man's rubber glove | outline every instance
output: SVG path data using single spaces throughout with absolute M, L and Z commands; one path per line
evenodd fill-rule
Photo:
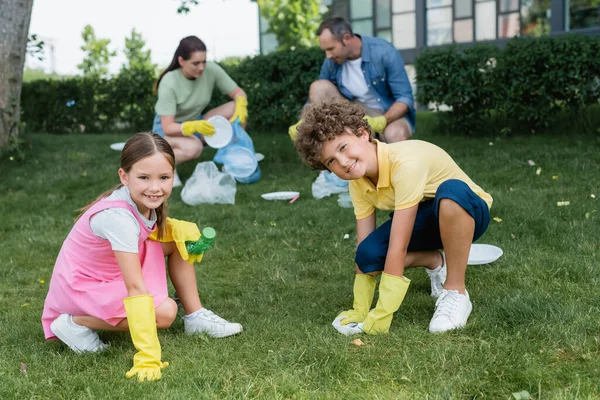
M 363 331 L 368 334 L 375 335 L 381 333 L 388 333 L 392 321 L 393 315 L 399 308 L 405 296 L 411 281 L 407 278 L 383 273 L 379 285 L 379 298 L 375 309 L 369 312 L 363 323 Z
M 353 309 L 341 313 L 335 318 L 343 317 L 347 317 L 340 321 L 340 325 L 346 325 L 350 323 L 356 323 L 364 321 L 368 313 L 373 300 L 376 284 L 376 280 L 373 276 L 365 274 L 356 274 L 354 284 L 354 294 Z
M 159 241 L 158 236 L 158 230 L 155 230 L 149 237 L 151 240 L 163 242 L 175 242 L 179 252 L 182 258 L 192 265 L 196 262 L 200 262 L 203 258 L 203 254 L 193 255 L 188 254 L 185 241 L 196 241 L 200 239 L 201 234 L 196 224 L 167 217 L 165 233 Z
M 235 97 L 235 109 L 233 117 L 230 120 L 230 122 L 234 122 L 238 117 L 241 124 L 245 123 L 248 117 L 247 104 L 247 98 L 242 96 Z
M 387 125 L 387 120 L 385 116 L 372 117 L 368 116 L 364 116 L 364 118 L 368 123 L 371 128 L 373 134 L 374 133 L 382 133 L 385 129 Z
M 142 295 L 125 298 L 124 303 L 129 329 L 134 346 L 138 352 L 134 355 L 133 362 L 133 366 L 126 374 L 126 378 L 131 378 L 137 375 L 137 379 L 141 382 L 145 380 L 152 381 L 160 379 L 162 375 L 161 370 L 169 364 L 161 361 L 161 349 L 157 334 L 157 330 L 154 303 L 152 295 Z
M 302 120 L 300 120 L 295 124 L 293 125 L 288 128 L 288 134 L 292 141 L 295 141 L 298 131 L 298 127 L 302 122 Z
M 205 120 L 197 120 L 195 121 L 186 121 L 181 124 L 181 131 L 184 136 L 191 136 L 197 132 L 203 135 L 212 136 L 215 132 L 215 128 L 213 124 Z

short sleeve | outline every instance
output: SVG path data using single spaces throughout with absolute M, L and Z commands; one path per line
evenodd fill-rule
M 223 94 L 227 95 L 233 92 L 238 86 L 236 82 L 228 75 L 222 67 L 215 63 L 213 66 L 215 75 L 215 79 L 216 85 Z
M 394 187 L 394 193 L 395 201 L 394 210 L 401 210 L 409 208 L 417 204 L 423 199 L 428 175 L 428 167 L 423 163 L 416 161 L 411 161 L 400 163 L 393 163 L 391 170 L 391 182 Z
M 363 219 L 371 215 L 375 210 L 374 205 L 361 193 L 359 188 L 358 188 L 351 181 L 349 185 L 349 190 L 353 205 L 354 209 L 355 216 L 357 220 Z
M 175 90 L 163 79 L 160 84 L 158 90 L 158 99 L 155 108 L 155 112 L 160 116 L 175 116 L 177 112 L 177 99 Z
M 102 211 L 93 216 L 90 221 L 90 228 L 95 235 L 110 242 L 113 251 L 120 251 L 132 253 L 139 253 L 139 245 L 140 225 L 134 216 L 129 210 L 117 208 L 113 208 Z

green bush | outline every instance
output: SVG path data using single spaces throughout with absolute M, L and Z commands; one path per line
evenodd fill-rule
M 29 131 L 54 133 L 87 132 L 94 133 L 112 131 L 124 131 L 133 132 L 150 130 L 154 114 L 155 96 L 152 91 L 152 86 L 156 78 L 153 72 L 138 71 L 130 74 L 121 74 L 112 79 L 104 79 L 98 80 L 81 77 L 77 77 L 60 80 L 40 80 L 24 83 L 21 96 L 22 120 Z
M 598 80 L 600 73 L 600 42 L 598 38 L 576 35 L 535 38 L 517 38 L 508 42 L 497 63 L 497 88 L 500 95 L 497 107 L 499 112 L 520 126 L 521 130 L 525 129 L 533 131 L 548 127 L 556 122 L 555 118 L 561 110 L 576 111 L 598 102 L 600 95 Z
M 148 131 L 152 126 L 156 97 L 152 90 L 156 77 L 152 71 L 125 71 L 110 80 L 94 80 L 78 77 L 61 80 L 39 80 L 23 84 L 22 99 L 23 120 L 29 131 L 57 133 L 124 131 L 129 132 Z M 302 107 L 307 99 L 310 83 L 318 78 L 324 54 L 319 48 L 280 52 L 248 58 L 227 60 L 223 67 L 249 96 L 249 124 L 254 129 L 281 129 L 295 122 Z M 231 100 L 227 97 L 215 92 L 208 109 Z
M 600 38 L 580 35 L 569 35 L 560 37 L 516 38 L 509 41 L 502 51 L 489 45 L 477 44 L 471 47 L 452 46 L 433 50 L 427 50 L 420 54 L 416 62 L 418 91 L 417 98 L 421 103 L 451 106 L 451 112 L 441 114 L 444 129 L 472 134 L 490 134 L 490 129 L 507 132 L 533 132 L 556 124 L 558 118 L 566 114 L 575 115 L 590 105 L 597 104 L 600 98 Z
M 265 55 L 260 55 L 242 60 L 236 67 L 223 66 L 229 74 L 248 95 L 249 109 L 249 123 L 252 128 L 265 129 L 280 129 L 295 123 L 299 116 L 300 111 L 308 98 L 308 91 L 311 83 L 318 78 L 324 55 L 323 51 L 317 48 L 297 49 L 293 51 L 281 51 Z M 222 95 L 212 100 L 209 108 L 229 100 Z
M 442 104 L 452 108 L 452 113 L 441 114 L 443 124 L 468 133 L 480 131 L 485 125 L 485 118 L 489 117 L 495 101 L 496 89 L 494 85 L 494 63 L 499 54 L 498 47 L 488 44 L 477 44 L 471 47 L 462 48 L 454 46 L 450 46 L 434 50 L 428 49 L 421 53 L 415 64 L 418 85 L 417 100 L 423 104 L 434 103 L 439 108 Z

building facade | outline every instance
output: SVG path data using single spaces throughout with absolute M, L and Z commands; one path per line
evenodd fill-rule
M 600 35 L 600 0 L 323 0 L 323 7 L 329 7 L 329 14 L 346 18 L 352 25 L 354 32 L 362 35 L 382 37 L 395 45 L 400 52 L 406 64 L 412 64 L 422 48 L 454 44 L 467 44 L 482 41 L 496 43 L 500 46 L 507 40 L 516 36 L 534 36 L 579 33 L 590 35 Z M 273 51 L 277 46 L 274 36 L 267 33 L 268 25 L 265 20 L 260 20 L 261 54 Z

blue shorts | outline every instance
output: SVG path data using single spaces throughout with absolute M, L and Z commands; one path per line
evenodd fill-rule
M 152 133 L 155 133 L 164 138 L 165 135 L 162 126 L 160 119 L 160 115 L 156 114 L 153 122 Z M 200 120 L 204 118 L 203 117 L 201 113 L 196 119 L 196 120 Z M 200 134 L 199 133 L 195 133 L 194 135 L 201 139 L 202 139 Z
M 417 214 L 408 248 L 409 252 L 434 250 L 443 248 L 439 227 L 439 203 L 441 199 L 451 199 L 462 207 L 475 220 L 475 228 L 473 238 L 473 242 L 483 235 L 489 224 L 490 218 L 489 209 L 486 202 L 469 188 L 467 184 L 459 180 L 453 179 L 444 182 L 438 187 L 435 198 L 419 204 Z M 380 226 L 359 244 L 355 257 L 355 261 L 359 269 L 364 273 L 383 271 L 388 250 L 393 213 L 390 213 L 391 218 Z

